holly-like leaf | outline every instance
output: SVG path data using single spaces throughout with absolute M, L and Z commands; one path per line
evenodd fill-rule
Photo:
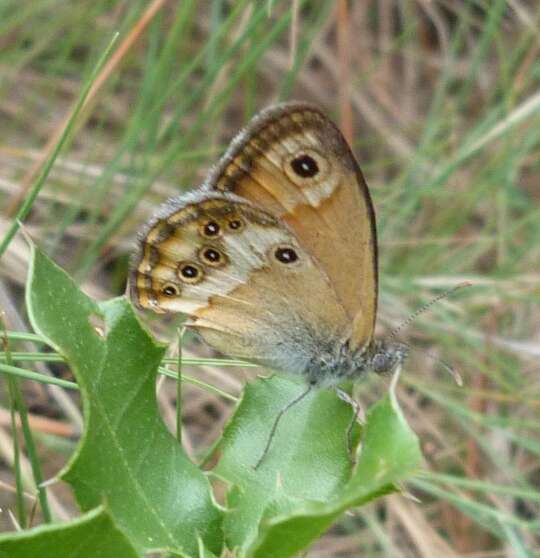
M 113 518 L 140 550 L 166 549 L 192 556 L 198 556 L 199 538 L 211 551 L 219 553 L 221 546 L 221 514 L 213 503 L 210 486 L 204 474 L 191 462 L 175 439 L 166 429 L 159 414 L 155 394 L 156 371 L 165 349 L 156 343 L 141 326 L 128 302 L 123 297 L 100 305 L 85 295 L 65 273 L 38 250 L 34 249 L 27 290 L 27 304 L 32 325 L 70 364 L 81 390 L 85 417 L 85 427 L 80 446 L 61 476 L 72 485 L 78 502 L 84 511 L 93 508 L 105 501 Z
M 253 467 L 262 451 L 277 413 L 304 388 L 281 378 L 276 377 L 248 385 L 236 413 L 228 425 L 219 449 L 223 452 L 215 473 L 233 485 L 228 496 L 229 511 L 223 526 L 228 546 L 238 549 L 240 556 L 254 556 L 258 558 L 284 558 L 292 556 L 315 540 L 347 509 L 365 504 L 375 498 L 395 490 L 396 483 L 404 480 L 419 466 L 421 455 L 417 439 L 406 423 L 392 392 L 369 412 L 362 434 L 362 447 L 357 465 L 352 469 L 346 448 L 345 432 L 352 416 L 350 408 L 329 391 L 320 391 L 310 394 L 283 416 L 268 454 L 257 471 Z
M 141 558 L 141 556 L 105 510 L 100 507 L 68 523 L 43 525 L 27 531 L 0 535 L 0 558 L 95 558 L 99 556 L 114 556 L 114 558 Z
M 221 442 L 217 449 L 222 455 L 214 472 L 233 485 L 227 503 L 230 510 L 225 520 L 225 530 L 229 547 L 247 548 L 257 540 L 260 524 L 265 514 L 276 515 L 288 510 L 292 511 L 310 500 L 326 501 L 350 479 L 350 465 L 344 433 L 351 420 L 352 412 L 349 406 L 339 401 L 334 393 L 327 391 L 312 392 L 283 416 L 267 454 L 258 469 L 254 468 L 267 442 L 272 425 L 279 411 L 306 388 L 274 375 L 271 379 L 262 380 L 246 385 L 242 399 L 234 416 L 226 428 Z

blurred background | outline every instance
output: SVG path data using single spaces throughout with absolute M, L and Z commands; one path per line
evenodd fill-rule
M 278 100 L 307 100 L 321 105 L 340 126 L 354 150 L 372 192 L 378 218 L 381 268 L 379 334 L 385 335 L 433 297 L 467 279 L 473 285 L 436 304 L 401 330 L 400 338 L 415 347 L 402 375 L 399 396 L 406 416 L 421 440 L 426 470 L 407 486 L 408 496 L 394 495 L 345 517 L 306 554 L 310 557 L 528 557 L 540 554 L 540 2 L 533 0 L 408 0 L 306 1 L 36 0 L 0 0 L 0 239 L 5 233 L 58 142 L 80 92 L 115 31 L 120 33 L 113 54 L 97 76 L 70 140 L 60 154 L 24 225 L 29 235 L 91 294 L 101 300 L 124 293 L 128 263 L 138 229 L 164 200 L 199 184 L 234 134 L 256 111 Z M 77 395 L 36 382 L 22 383 L 46 478 L 53 477 L 72 454 L 83 423 Z M 218 436 L 234 405 L 226 397 L 188 383 L 183 390 L 184 446 L 195 461 Z M 28 330 L 23 294 L 30 250 L 20 234 L 11 243 L 0 264 L 0 307 L 10 330 Z M 0 530 L 15 529 L 8 512 L 14 505 L 13 451 L 6 389 L 2 383 L 0 406 Z M 209 362 L 183 367 L 186 374 L 236 396 L 253 370 Z M 70 370 L 27 340 L 16 349 L 25 352 L 18 366 L 71 379 Z M 69 490 L 59 482 L 49 488 L 53 512 L 60 520 L 78 515 Z M 174 429 L 176 388 L 170 380 L 159 380 L 159 398 L 164 420 Z M 385 391 L 385 381 L 375 377 L 358 387 L 358 398 L 367 406 Z M 173 340 L 178 322 L 147 318 L 161 339 Z M 208 347 L 188 336 L 184 356 L 212 357 Z M 465 387 L 458 387 L 438 358 L 461 372 Z M 26 489 L 32 493 L 31 474 L 25 474 Z

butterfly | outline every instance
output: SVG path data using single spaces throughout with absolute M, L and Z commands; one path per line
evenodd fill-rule
M 189 317 L 188 325 L 196 330 L 208 343 L 222 353 L 301 377 L 309 390 L 322 387 L 336 387 L 348 380 L 357 380 L 370 371 L 381 373 L 394 370 L 406 357 L 408 346 L 374 338 L 378 284 L 376 221 L 370 194 L 357 162 L 339 129 L 318 107 L 306 103 L 290 102 L 269 107 L 258 114 L 236 138 L 199 188 L 168 201 L 141 232 L 129 279 L 131 297 L 137 306 L 160 313 L 186 313 Z

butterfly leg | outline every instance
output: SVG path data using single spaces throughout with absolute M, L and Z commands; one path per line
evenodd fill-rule
M 347 448 L 350 460 L 353 466 L 356 462 L 352 440 L 353 427 L 360 416 L 363 421 L 363 414 L 362 409 L 359 403 L 343 390 L 337 387 L 336 386 L 335 390 L 339 398 L 350 405 L 353 410 L 353 415 L 346 432 L 346 436 Z
M 279 423 L 284 414 L 291 408 L 309 394 L 313 387 L 311 383 L 306 390 L 305 390 L 298 396 L 285 405 L 279 412 L 276 417 L 273 424 L 264 449 L 256 464 L 253 466 L 256 471 L 263 461 L 267 454 L 271 445 L 273 439 Z

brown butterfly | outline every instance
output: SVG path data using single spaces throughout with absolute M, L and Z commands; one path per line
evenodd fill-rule
M 169 201 L 142 231 L 130 278 L 130 295 L 138 306 L 160 312 L 186 313 L 191 317 L 189 323 L 217 350 L 304 378 L 307 389 L 293 404 L 315 387 L 335 387 L 347 380 L 356 380 L 370 370 L 380 373 L 393 370 L 406 356 L 407 346 L 374 339 L 377 299 L 377 249 L 375 215 L 368 188 L 357 163 L 340 131 L 317 107 L 302 103 L 286 103 L 263 110 L 234 140 L 201 187 Z

